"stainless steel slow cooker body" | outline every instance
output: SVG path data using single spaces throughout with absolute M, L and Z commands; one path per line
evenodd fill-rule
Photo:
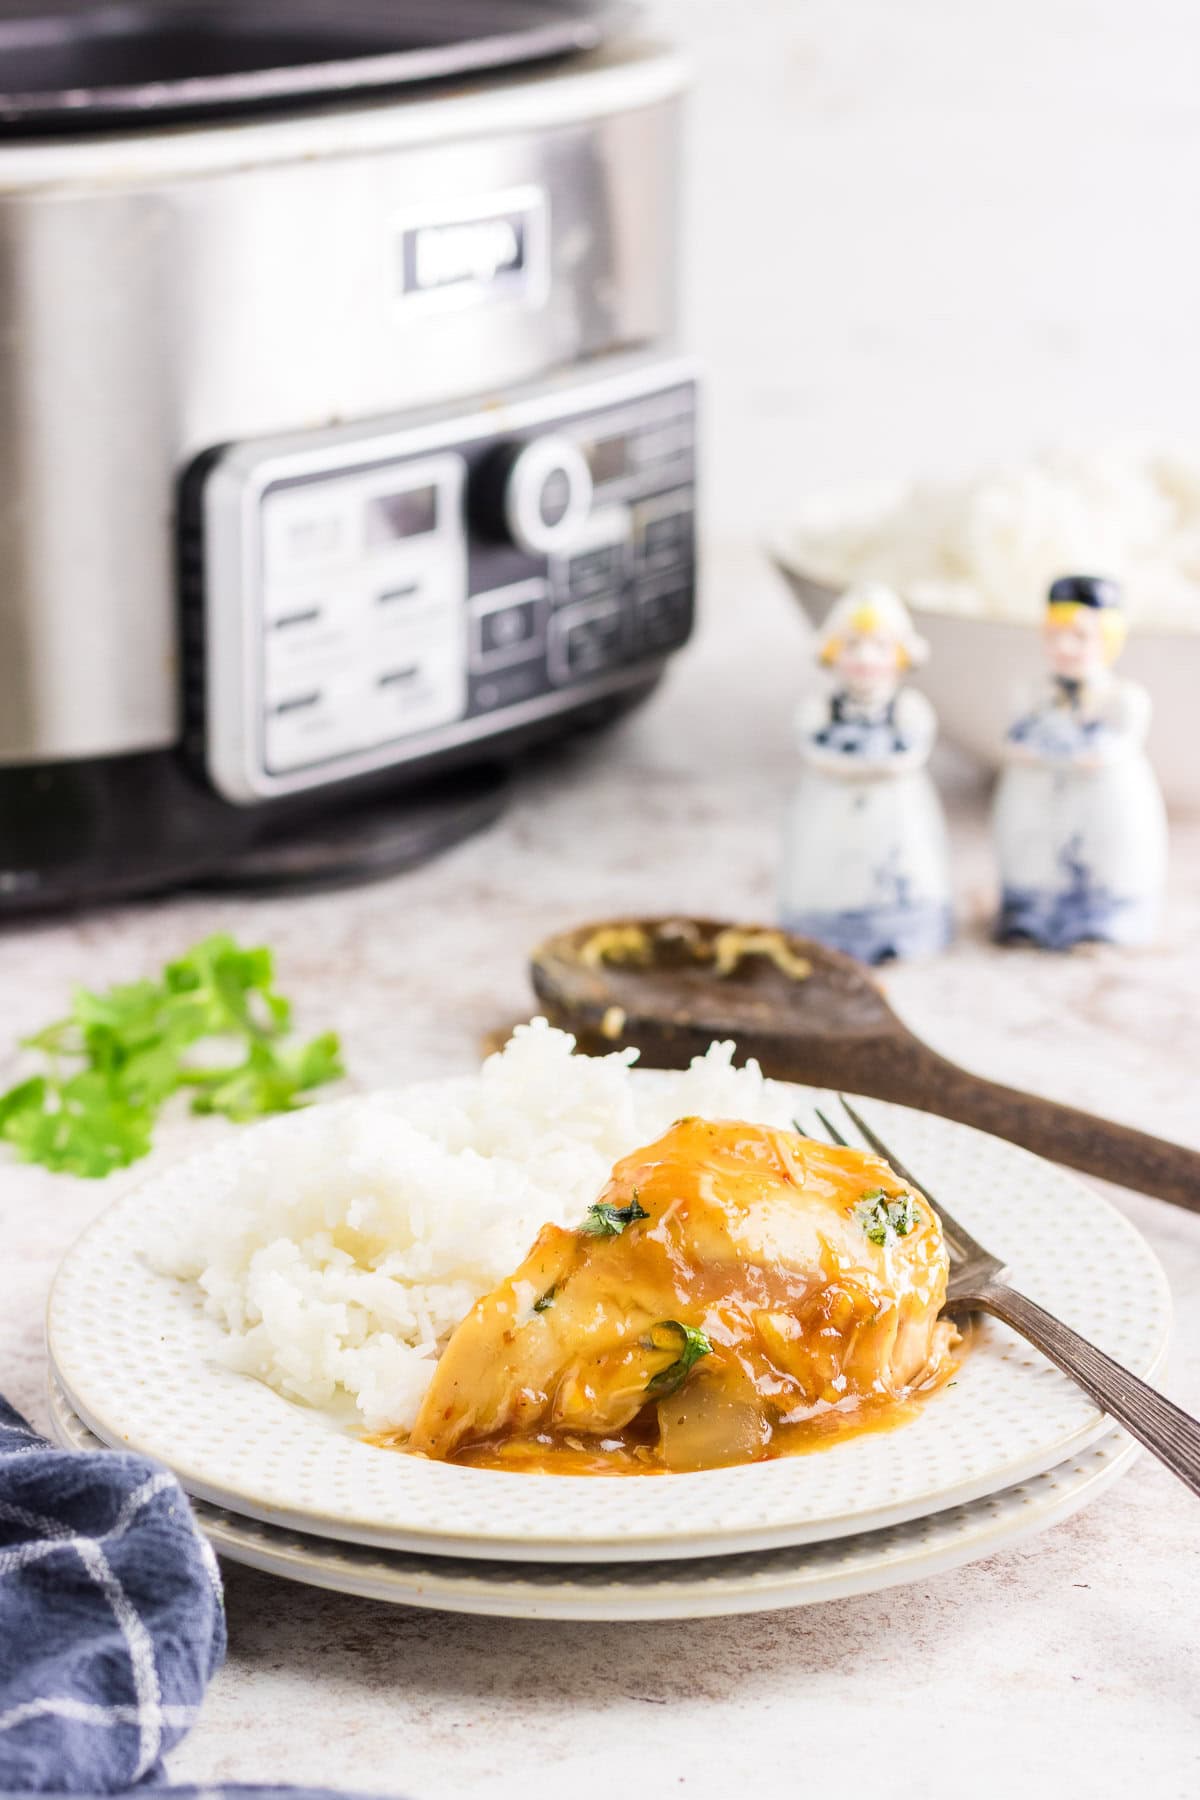
M 220 458 L 281 441 L 318 464 L 327 441 L 334 471 L 374 460 L 402 457 L 410 422 L 427 448 L 439 418 L 470 421 L 458 524 L 466 610 L 504 581 L 546 577 L 551 558 L 480 522 L 471 484 L 494 417 L 496 445 L 517 445 L 609 403 L 624 405 L 685 380 L 674 358 L 679 61 L 662 48 L 629 41 L 480 80 L 306 110 L 0 141 L 0 876 L 0 905 L 32 904 L 144 884 L 210 865 L 273 818 L 297 783 L 222 789 L 186 709 L 206 674 L 187 667 L 194 653 L 211 673 L 211 629 L 191 652 L 180 611 L 180 565 L 211 567 L 195 537 L 207 517 L 203 501 L 185 529 L 180 495 Z M 419 741 L 303 784 L 308 809 L 348 779 L 438 767 L 455 748 L 444 729 L 426 756 Z M 634 635 L 596 691 L 646 690 L 672 644 Z M 665 481 L 608 492 L 627 511 L 666 486 L 690 501 L 690 439 Z M 201 598 L 229 641 L 229 610 L 251 604 L 243 580 Z M 592 698 L 584 668 L 558 680 L 562 714 Z M 690 585 L 690 511 L 677 558 Z M 252 532 L 238 554 L 263 557 Z M 547 618 L 565 596 L 547 586 Z

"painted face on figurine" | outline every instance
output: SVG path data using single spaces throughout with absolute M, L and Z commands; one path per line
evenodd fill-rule
M 887 633 L 873 628 L 864 620 L 865 628 L 851 629 L 838 645 L 832 665 L 839 686 L 855 700 L 865 704 L 885 704 L 895 693 L 908 659 L 901 645 Z
M 817 648 L 818 660 L 831 673 L 836 690 L 869 711 L 883 711 L 895 699 L 904 674 L 926 654 L 926 646 L 914 630 L 911 618 L 901 599 L 883 584 L 868 581 L 845 593 L 830 612 Z
M 1113 609 L 1102 609 L 1071 602 L 1054 602 L 1047 607 L 1044 634 L 1046 656 L 1052 673 L 1061 680 L 1085 683 L 1097 680 L 1117 657 L 1124 641 L 1125 624 L 1122 615 Z

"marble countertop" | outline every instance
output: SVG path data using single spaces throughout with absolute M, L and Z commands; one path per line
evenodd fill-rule
M 437 1800 L 452 1796 L 606 1795 L 621 1775 L 649 1795 L 785 1794 L 799 1787 L 926 1796 L 951 1790 L 1004 1794 L 1036 1772 L 1035 1792 L 1116 1793 L 1133 1777 L 1166 1798 L 1196 1791 L 1200 1536 L 1195 1501 L 1148 1459 L 1085 1512 L 1014 1551 L 903 1589 L 781 1614 L 689 1624 L 585 1626 L 447 1617 L 350 1600 L 228 1568 L 230 1651 L 197 1728 L 171 1761 L 174 1779 L 313 1782 Z M 0 932 L 3 1045 L 58 1014 L 70 985 L 133 978 L 218 926 L 273 945 L 301 1027 L 339 1029 L 355 1084 L 380 1085 L 469 1066 L 486 1034 L 529 1011 L 524 959 L 546 930 L 613 911 L 686 909 L 755 919 L 772 915 L 778 815 L 793 771 L 788 715 L 805 662 L 791 605 L 756 556 L 737 546 L 710 557 L 706 627 L 651 705 L 603 739 L 550 752 L 497 828 L 408 877 L 352 891 L 292 899 L 171 898 Z M 992 894 L 982 783 L 948 754 L 938 754 L 955 849 L 962 935 L 945 958 L 886 976 L 895 1005 L 939 1049 L 981 1071 L 1200 1146 L 1195 1086 L 1200 1050 L 1200 825 L 1175 829 L 1169 911 L 1160 944 L 1138 955 L 1091 948 L 1064 958 L 992 947 L 986 933 Z M 13 1401 L 45 1425 L 42 1309 L 56 1261 L 78 1230 L 147 1166 L 95 1186 L 0 1163 L 0 1371 Z M 1115 1189 L 1111 1196 L 1151 1241 L 1167 1268 L 1178 1309 L 1170 1391 L 1200 1411 L 1200 1219 Z M 229 1127 L 172 1116 L 153 1155 L 162 1164 Z

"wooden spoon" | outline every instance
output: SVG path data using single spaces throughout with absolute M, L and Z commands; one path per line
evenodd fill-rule
M 715 1039 L 735 1038 L 741 1055 L 756 1058 L 770 1077 L 899 1102 L 977 1127 L 1076 1169 L 1200 1212 L 1200 1153 L 1078 1110 L 974 1076 L 930 1049 L 899 1020 L 871 975 L 850 957 L 778 930 L 677 917 L 618 919 L 583 926 L 544 941 L 532 954 L 532 985 L 550 1021 L 575 1033 L 583 1048 L 595 1052 L 636 1044 L 648 1066 L 680 1068 Z

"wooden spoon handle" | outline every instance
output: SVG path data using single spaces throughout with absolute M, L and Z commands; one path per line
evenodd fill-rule
M 756 1057 L 768 1077 L 821 1088 L 844 1090 L 929 1111 L 1007 1139 L 1050 1160 L 1200 1213 L 1200 1152 L 975 1075 L 946 1060 L 892 1018 L 889 1028 L 875 1034 L 801 1035 L 778 1029 L 730 1029 L 744 1055 Z M 639 1045 L 644 1067 L 682 1068 L 718 1034 L 710 1029 L 639 1018 L 621 1040 Z M 575 1014 L 556 1007 L 542 996 L 549 1017 L 576 1032 L 582 1047 L 601 1055 L 613 1047 Z
M 1167 1201 L 1191 1211 L 1200 1211 L 1200 1152 L 1064 1105 L 975 1076 L 923 1046 L 915 1047 L 903 1084 L 908 1092 L 893 1091 L 883 1097 L 900 1100 L 1011 1141 L 1053 1161 Z

